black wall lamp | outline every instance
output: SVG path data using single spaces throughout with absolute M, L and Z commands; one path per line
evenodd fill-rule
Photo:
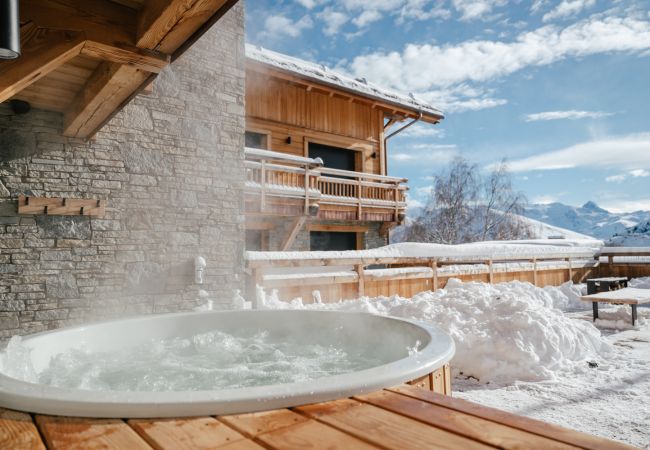
M 20 44 L 20 29 L 18 0 L 0 0 L 0 59 L 16 59 L 21 55 Z

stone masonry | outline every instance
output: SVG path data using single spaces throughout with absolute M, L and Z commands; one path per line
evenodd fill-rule
M 100 318 L 183 310 L 196 306 L 200 289 L 205 291 L 217 302 L 229 303 L 234 289 L 243 286 L 243 232 L 244 38 L 243 2 L 241 2 L 155 80 L 153 94 L 138 96 L 87 142 L 61 136 L 62 115 L 36 110 L 17 116 L 5 105 L 0 105 L 0 339 Z M 103 199 L 107 204 L 107 214 L 100 218 L 64 216 L 17 216 L 17 195 Z M 198 254 L 207 260 L 205 284 L 195 285 L 193 262 Z

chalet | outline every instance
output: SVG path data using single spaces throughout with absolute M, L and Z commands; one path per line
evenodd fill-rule
M 389 229 L 405 218 L 407 179 L 387 175 L 387 143 L 390 138 L 419 120 L 434 125 L 444 118 L 441 112 L 411 95 L 406 95 L 381 88 L 361 79 L 355 79 L 322 66 L 250 45 L 246 45 L 246 184 L 245 188 L 246 248 L 250 250 L 345 250 L 371 248 L 386 245 Z

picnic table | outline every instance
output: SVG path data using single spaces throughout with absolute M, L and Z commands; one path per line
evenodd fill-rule
M 639 304 L 650 303 L 650 289 L 626 288 L 612 291 L 602 292 L 581 297 L 581 300 L 592 302 L 593 312 L 593 320 L 598 319 L 598 303 L 623 304 L 628 304 L 631 306 L 632 314 L 632 325 L 635 326 L 637 319 L 637 307 Z

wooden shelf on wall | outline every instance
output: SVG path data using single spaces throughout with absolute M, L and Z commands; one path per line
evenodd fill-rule
M 38 215 L 95 216 L 104 216 L 106 203 L 104 200 L 88 199 L 58 198 L 54 198 L 34 197 L 21 195 L 18 200 L 18 214 Z

